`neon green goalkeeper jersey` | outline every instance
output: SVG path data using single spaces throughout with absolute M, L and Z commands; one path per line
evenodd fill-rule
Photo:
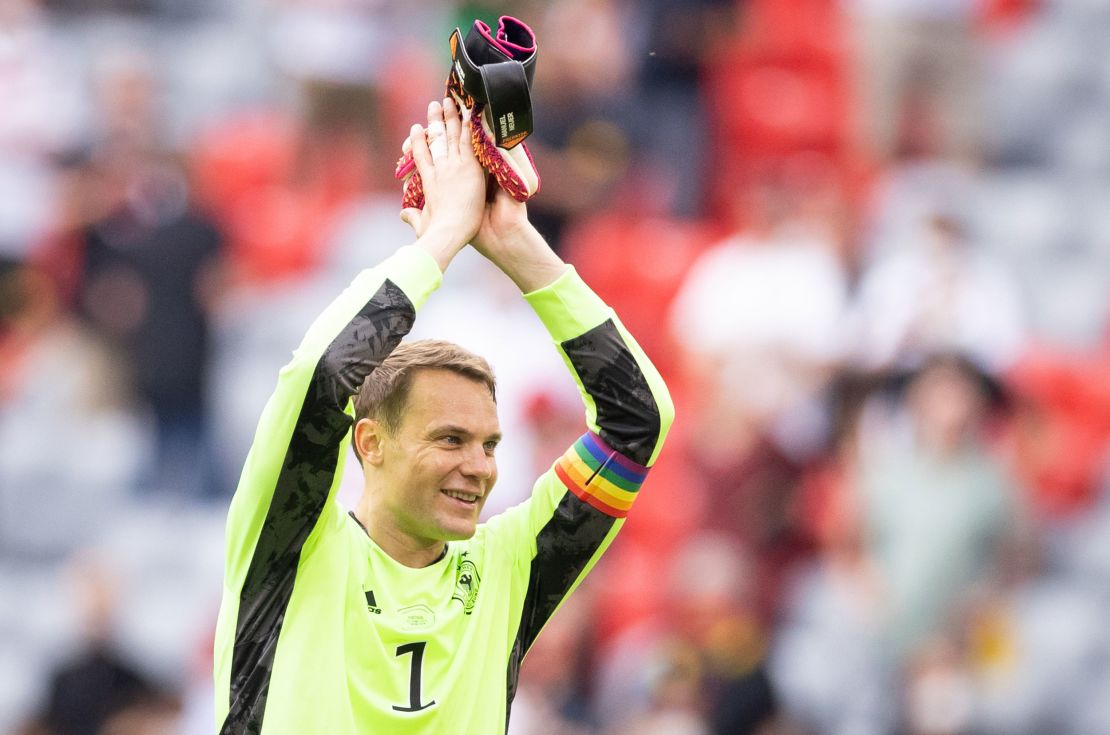
M 433 258 L 415 247 L 404 247 L 376 268 L 363 271 L 311 326 L 263 411 L 228 517 L 225 582 L 215 641 L 216 724 L 220 735 L 492 734 L 505 732 L 522 659 L 548 619 L 591 568 L 619 530 L 660 447 L 674 414 L 671 400 L 657 372 L 611 311 L 570 268 L 553 284 L 525 296 L 547 328 L 581 390 L 586 408 L 586 433 L 537 480 L 530 499 L 480 525 L 472 539 L 448 543 L 445 557 L 425 568 L 406 568 L 384 553 L 335 499 L 353 423 L 351 396 L 411 328 L 417 309 L 439 285 L 442 276 Z

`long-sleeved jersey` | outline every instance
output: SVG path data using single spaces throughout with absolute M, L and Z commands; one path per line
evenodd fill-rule
M 418 248 L 405 247 L 377 267 L 363 272 L 317 319 L 285 368 L 264 410 L 228 516 L 225 582 L 215 641 L 216 724 L 221 735 L 352 735 L 412 733 L 504 733 L 523 657 L 549 618 L 594 564 L 619 529 L 657 455 L 674 413 L 662 379 L 613 313 L 569 268 L 555 283 L 525 296 L 553 337 L 584 397 L 588 431 L 537 480 L 530 499 L 478 526 L 472 539 L 448 542 L 445 556 L 427 568 L 406 568 L 385 553 L 335 498 L 353 422 L 350 398 L 410 329 L 417 309 L 441 282 L 436 261 Z

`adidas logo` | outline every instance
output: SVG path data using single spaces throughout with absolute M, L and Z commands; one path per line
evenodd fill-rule
M 381 614 L 382 612 L 381 608 L 377 606 L 377 605 L 373 590 L 367 590 L 365 593 L 368 611 L 375 614 Z

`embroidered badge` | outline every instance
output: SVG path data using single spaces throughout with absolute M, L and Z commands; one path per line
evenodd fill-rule
M 458 561 L 456 571 L 456 584 L 452 599 L 457 600 L 461 603 L 465 614 L 470 615 L 474 608 L 478 593 L 480 578 L 475 563 L 468 558 L 467 552 L 463 552 Z

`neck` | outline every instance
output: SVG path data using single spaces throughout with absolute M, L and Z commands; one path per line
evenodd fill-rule
M 355 516 L 365 529 L 372 540 L 389 556 L 406 567 L 421 568 L 431 565 L 443 557 L 447 544 L 441 540 L 419 538 L 400 529 L 384 510 L 372 500 L 373 494 L 365 491 L 354 512 Z

